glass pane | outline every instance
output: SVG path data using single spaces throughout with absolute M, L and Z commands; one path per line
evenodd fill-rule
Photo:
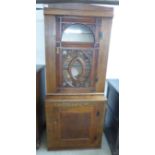
M 75 24 L 73 25 L 72 25 L 66 28 L 63 33 L 62 36 L 62 41 L 65 42 L 79 42 L 92 43 L 94 42 L 94 38 L 93 34 L 89 28 L 87 26 L 79 24 Z
M 71 74 L 74 79 L 78 79 L 79 75 L 80 76 L 82 72 L 82 67 L 81 63 L 76 60 L 76 61 L 71 67 Z

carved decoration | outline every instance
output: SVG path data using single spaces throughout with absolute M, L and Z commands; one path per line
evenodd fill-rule
M 63 67 L 63 87 L 89 87 L 91 83 L 90 82 L 90 78 L 91 66 L 93 51 L 94 50 L 88 49 L 81 50 L 77 49 L 62 49 L 62 53 Z

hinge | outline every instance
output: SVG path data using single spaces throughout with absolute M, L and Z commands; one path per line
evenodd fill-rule
M 98 82 L 98 77 L 96 77 L 95 82 Z

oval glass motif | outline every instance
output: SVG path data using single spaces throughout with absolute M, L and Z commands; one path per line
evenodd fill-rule
M 74 24 L 72 25 L 71 25 L 64 30 L 62 36 L 62 40 L 60 41 L 65 42 L 78 42 L 89 43 L 93 43 L 95 41 L 94 36 L 92 32 L 89 28 L 89 27 L 86 26 L 81 24 Z
M 77 58 L 72 59 L 72 61 L 70 62 L 68 70 L 69 70 L 69 73 L 72 79 L 76 81 L 84 81 L 85 79 L 84 80 L 85 72 L 85 62 L 79 57 L 75 57 Z
M 72 68 L 71 66 L 71 73 L 74 78 L 77 79 L 77 78 L 81 73 L 81 69 L 82 71 L 81 67 L 77 67 L 79 68 L 73 66 Z
M 63 77 L 62 86 L 65 87 L 89 87 L 91 83 L 90 77 L 91 69 L 92 55 L 93 50 L 87 49 L 83 50 L 75 49 L 66 49 L 68 48 L 62 50 L 62 52 L 63 58 L 62 56 L 63 68 Z

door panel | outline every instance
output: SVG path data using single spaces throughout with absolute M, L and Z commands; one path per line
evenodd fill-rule
M 62 103 L 50 103 L 46 102 L 46 111 L 47 129 L 48 147 L 49 149 L 64 148 L 90 147 L 94 147 L 98 146 L 99 147 L 102 135 L 102 131 L 103 115 L 105 106 L 104 108 L 104 102 L 99 102 L 95 104 L 90 102 L 86 103 L 82 102 L 78 103 L 70 102 L 66 102 Z
M 80 112 L 81 109 L 77 108 L 69 108 L 64 109 L 61 109 L 60 116 L 60 121 L 59 119 L 61 126 L 61 131 L 60 136 L 61 134 L 61 139 L 64 141 L 68 141 L 68 140 L 72 141 L 80 139 L 87 140 L 88 140 L 90 136 L 89 129 L 91 125 L 92 121 L 91 111 L 90 110 L 86 111 L 86 110 L 82 112 L 82 111 Z

